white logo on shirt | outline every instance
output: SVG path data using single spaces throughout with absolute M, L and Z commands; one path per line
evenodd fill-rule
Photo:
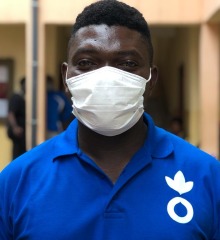
M 192 205 L 185 199 L 181 197 L 176 197 L 172 199 L 171 199 L 168 204 L 167 206 L 167 210 L 170 217 L 176 222 L 184 224 L 189 222 L 192 220 L 194 213 Z M 165 178 L 165 179 L 169 187 L 176 191 L 181 195 L 187 192 L 191 191 L 191 188 L 192 190 L 194 184 L 192 181 L 186 182 L 183 173 L 180 171 L 179 171 L 175 174 L 174 179 L 172 179 L 166 175 Z M 180 203 L 186 208 L 187 212 L 185 216 L 179 216 L 175 211 L 175 206 Z

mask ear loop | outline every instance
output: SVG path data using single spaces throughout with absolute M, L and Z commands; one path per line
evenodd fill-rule
M 151 69 L 150 67 L 150 72 L 149 77 L 146 81 L 146 83 L 150 81 L 151 79 Z
M 67 85 L 68 86 L 67 80 L 68 66 L 67 67 L 65 77 L 65 81 Z M 65 88 L 65 92 L 68 92 L 69 87 L 66 87 Z
M 68 69 L 68 65 L 66 71 L 65 81 L 67 84 L 67 77 Z

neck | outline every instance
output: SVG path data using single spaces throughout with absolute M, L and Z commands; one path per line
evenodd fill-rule
M 79 147 L 92 158 L 98 155 L 106 154 L 109 152 L 113 152 L 117 153 L 126 151 L 131 154 L 132 154 L 138 150 L 143 144 L 145 140 L 146 136 L 147 127 L 143 121 L 143 117 L 141 117 L 141 119 L 130 129 L 122 134 L 110 137 L 98 134 L 95 132 L 89 129 L 79 122 L 79 128 L 78 135 Z
M 115 183 L 123 170 L 132 157 L 139 149 L 144 143 L 146 137 L 147 127 L 144 123 L 142 117 L 131 129 L 122 134 L 116 136 L 110 137 L 104 136 L 96 133 L 92 131 L 83 125 L 79 121 L 79 128 L 78 135 L 79 147 L 100 167 L 105 173 L 113 183 Z

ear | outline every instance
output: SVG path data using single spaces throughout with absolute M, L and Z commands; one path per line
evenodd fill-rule
M 68 64 L 65 62 L 63 62 L 61 66 L 61 70 L 62 78 L 64 86 L 65 92 L 69 92 L 66 82 L 67 72 L 68 68 Z

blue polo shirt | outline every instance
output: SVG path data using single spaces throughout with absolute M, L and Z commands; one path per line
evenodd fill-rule
M 38 146 L 20 157 L 4 169 L 0 175 L 0 240 L 16 239 L 45 240 L 51 239 L 56 240 L 185 240 L 220 240 L 220 163 L 212 157 L 181 139 L 155 126 L 149 115 L 145 114 L 144 119 L 148 126 L 148 132 L 145 143 L 132 158 L 114 185 L 100 168 L 86 155 L 79 149 L 77 141 L 77 131 L 78 123 L 75 119 L 66 131 Z

